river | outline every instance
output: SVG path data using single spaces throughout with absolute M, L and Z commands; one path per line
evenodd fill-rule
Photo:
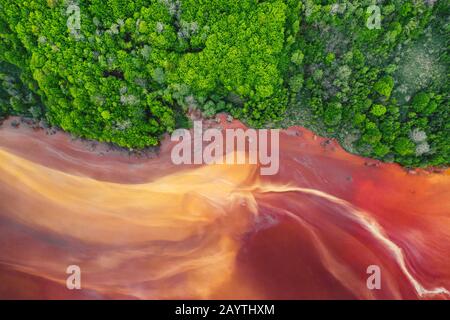
M 171 142 L 166 138 L 157 154 L 145 157 L 131 156 L 122 151 L 111 150 L 105 145 L 75 140 L 63 132 L 51 133 L 22 124 L 15 129 L 9 119 L 0 128 L 0 298 L 17 299 L 342 299 L 448 299 L 450 295 L 450 171 L 436 173 L 420 170 L 409 172 L 395 164 L 386 164 L 349 154 L 335 142 L 317 136 L 304 128 L 293 127 L 280 132 L 280 170 L 275 176 L 260 176 L 257 165 L 173 165 L 170 159 Z M 81 290 L 68 290 L 66 269 L 71 264 L 81 268 Z M 379 266 L 382 287 L 368 289 L 368 266 Z M 222 117 L 221 128 L 245 128 L 239 121 L 229 123 Z

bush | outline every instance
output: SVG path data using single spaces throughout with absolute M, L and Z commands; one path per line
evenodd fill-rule
M 402 156 L 410 155 L 410 154 L 414 153 L 415 147 L 414 143 L 409 139 L 405 137 L 399 137 L 395 142 L 394 147 L 397 153 Z
M 394 82 L 393 78 L 389 76 L 385 76 L 375 83 L 374 88 L 376 91 L 385 97 L 388 98 L 391 96 L 391 93 L 394 86 Z
M 430 102 L 430 98 L 428 94 L 424 92 L 419 92 L 414 98 L 412 102 L 412 106 L 413 106 L 415 112 L 423 112 L 426 108 Z

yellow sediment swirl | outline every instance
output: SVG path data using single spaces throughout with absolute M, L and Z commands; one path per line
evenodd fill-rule
M 254 290 L 243 283 L 235 284 L 236 257 L 242 243 L 240 239 L 253 228 L 258 209 L 256 199 L 268 193 L 299 193 L 314 197 L 339 208 L 338 213 L 350 221 L 359 224 L 391 256 L 419 297 L 450 296 L 448 287 L 433 287 L 422 283 L 412 270 L 401 247 L 393 241 L 373 215 L 336 196 L 316 189 L 270 183 L 270 179 L 259 180 L 259 167 L 252 165 L 216 165 L 182 168 L 176 172 L 144 184 L 121 184 L 95 180 L 87 177 L 71 175 L 36 164 L 0 149 L 0 220 L 9 222 L 27 237 L 25 250 L 14 250 L 7 235 L 0 234 L 0 266 L 52 280 L 64 285 L 66 277 L 65 270 L 69 264 L 79 265 L 83 275 L 83 288 L 115 296 L 124 295 L 139 298 L 211 298 L 224 287 Z M 308 229 L 322 263 L 332 276 L 356 296 L 370 299 L 376 296 L 361 286 L 359 278 L 338 257 L 339 253 L 327 248 L 314 228 L 309 228 L 293 203 L 285 206 L 285 200 L 273 202 L 274 212 L 284 214 Z M 394 298 L 401 298 L 401 293 L 393 288 Z M 273 205 L 269 202 L 260 205 Z
M 255 200 L 247 185 L 254 183 L 256 166 L 246 165 L 233 166 L 221 165 L 207 166 L 178 172 L 146 184 L 121 184 L 99 181 L 84 177 L 71 175 L 42 166 L 0 150 L 0 198 L 0 216 L 55 237 L 80 243 L 80 247 L 95 248 L 96 255 L 84 256 L 82 250 L 67 250 L 62 257 L 46 261 L 32 252 L 10 252 L 3 250 L 0 254 L 0 262 L 13 268 L 61 282 L 61 276 L 68 262 L 80 265 L 88 288 L 111 293 L 129 294 L 142 298 L 184 297 L 188 292 L 190 297 L 206 298 L 216 288 L 229 278 L 232 273 L 236 254 L 239 248 L 239 237 L 247 231 L 257 211 Z

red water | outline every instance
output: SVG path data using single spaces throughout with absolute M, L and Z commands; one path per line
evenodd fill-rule
M 258 167 L 250 165 L 174 166 L 170 160 L 171 143 L 165 140 L 158 156 L 151 159 L 130 157 L 100 145 L 90 152 L 83 142 L 73 141 L 64 132 L 53 135 L 21 125 L 18 129 L 10 127 L 10 119 L 0 129 L 0 298 L 17 299 L 129 298 L 164 299 L 205 298 L 250 299 L 448 299 L 450 287 L 450 177 L 448 173 L 408 172 L 395 164 L 382 164 L 346 153 L 334 142 L 323 139 L 302 128 L 291 128 L 280 133 L 280 172 L 274 176 L 260 176 Z M 66 267 L 77 264 L 81 269 L 82 290 L 67 290 L 66 285 Z M 367 267 L 375 264 L 381 269 L 381 288 L 372 290 L 367 287 Z M 241 123 L 221 121 L 220 127 L 242 127 Z

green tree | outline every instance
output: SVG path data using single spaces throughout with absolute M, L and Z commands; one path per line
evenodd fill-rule
M 376 82 L 374 86 L 374 90 L 376 91 L 387 98 L 389 98 L 391 95 L 392 90 L 394 86 L 394 79 L 390 76 L 385 76 Z

